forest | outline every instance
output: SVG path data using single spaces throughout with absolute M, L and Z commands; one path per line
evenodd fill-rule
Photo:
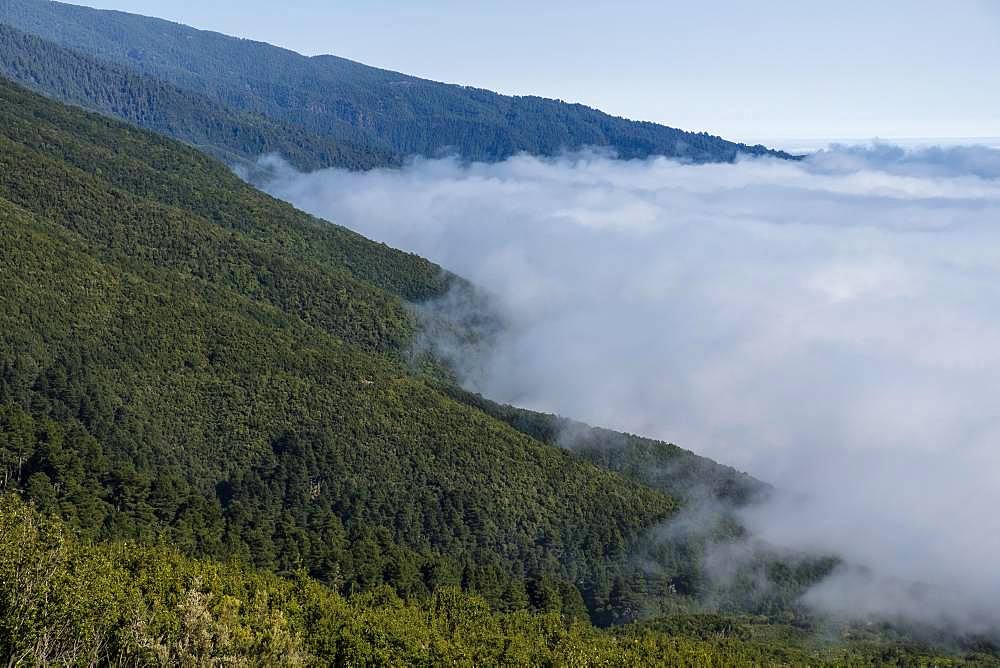
M 329 139 L 255 113 L 234 111 L 198 93 L 187 91 L 121 66 L 105 63 L 0 23 L 0 73 L 43 94 L 133 123 L 137 126 L 165 134 L 197 147 L 230 164 L 248 163 L 265 154 L 278 154 L 300 169 L 307 170 L 329 167 L 364 169 L 398 164 L 399 160 L 393 153 L 346 139 Z
M 823 642 L 795 627 L 768 623 L 751 616 L 681 613 L 608 631 L 558 612 L 495 611 L 480 597 L 448 585 L 421 599 L 402 597 L 386 585 L 346 597 L 299 570 L 285 578 L 244 566 L 187 558 L 166 544 L 140 545 L 124 542 L 93 544 L 82 542 L 61 522 L 41 515 L 11 495 L 0 497 L 0 649 L 11 664 L 34 662 L 67 665 L 236 665 L 551 666 L 693 666 L 727 668 L 738 666 L 1000 666 L 996 656 L 972 648 L 956 657 L 917 644 L 888 641 L 877 632 L 858 633 L 846 643 Z
M 451 278 L 435 266 L 308 218 L 244 185 L 220 165 L 190 149 L 180 155 L 194 164 L 168 163 L 173 145 L 149 135 L 78 115 L 9 88 L 5 92 L 0 159 L 4 260 L 2 401 L 7 404 L 7 439 L 18 443 L 7 478 L 46 511 L 60 510 L 69 523 L 93 538 L 151 538 L 164 530 L 172 542 L 209 556 L 242 554 L 255 565 L 288 572 L 301 565 L 322 578 L 361 588 L 387 580 L 420 591 L 444 579 L 461 580 L 496 600 L 520 596 L 523 578 L 558 578 L 570 604 L 580 606 L 576 579 L 591 583 L 595 605 L 607 605 L 608 578 L 625 575 L 628 546 L 644 526 L 668 516 L 676 502 L 531 439 L 436 392 L 408 371 L 398 356 L 411 326 L 400 295 L 415 298 L 441 291 Z M 301 252 L 296 243 L 313 235 L 320 240 Z M 114 158 L 106 145 L 83 139 L 114 139 Z M 254 215 L 254 208 L 277 211 L 276 216 Z M 193 212 L 178 205 L 191 196 Z M 139 165 L 140 155 L 160 166 Z

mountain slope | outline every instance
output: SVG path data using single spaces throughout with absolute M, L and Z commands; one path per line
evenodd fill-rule
M 188 143 L 230 163 L 253 160 L 262 154 L 279 153 L 300 169 L 307 170 L 329 167 L 364 169 L 395 164 L 396 160 L 390 152 L 366 147 L 350 141 L 326 139 L 296 127 L 269 119 L 259 114 L 234 111 L 204 96 L 143 75 L 131 69 L 105 63 L 0 23 L 0 74 L 43 94 L 130 122 L 140 127 L 162 133 Z
M 537 97 L 510 97 L 475 88 L 444 84 L 375 68 L 332 56 L 307 57 L 269 45 L 194 29 L 158 19 L 37 0 L 0 0 L 0 22 L 94 57 L 123 66 L 207 98 L 234 111 L 255 113 L 322 137 L 350 141 L 389 153 L 431 155 L 453 150 L 469 160 L 498 160 L 523 151 L 546 156 L 586 146 L 607 146 L 626 158 L 662 155 L 698 162 L 733 160 L 738 153 L 791 157 L 759 146 L 745 146 L 702 133 L 691 133 L 659 125 L 616 118 L 585 106 Z
M 497 607 L 552 606 L 569 611 L 616 609 L 638 595 L 651 604 L 667 586 L 669 574 L 647 579 L 630 560 L 631 547 L 647 529 L 673 513 L 675 500 L 526 436 L 481 412 L 455 402 L 408 372 L 398 358 L 413 326 L 401 299 L 432 298 L 457 280 L 422 260 L 304 215 L 242 183 L 222 165 L 180 144 L 60 105 L 0 82 L 0 432 L 3 482 L 92 538 L 167 539 L 190 553 L 241 560 L 283 572 L 301 568 L 350 592 L 388 582 L 403 594 L 419 595 L 448 582 L 480 592 Z
M 481 396 L 453 386 L 445 386 L 442 390 L 457 401 L 473 406 L 541 442 L 569 449 L 577 455 L 609 470 L 619 472 L 643 484 L 665 492 L 676 498 L 695 502 L 708 499 L 737 508 L 757 501 L 769 493 L 770 486 L 730 467 L 721 465 L 675 445 L 591 426 L 561 417 L 496 403 Z

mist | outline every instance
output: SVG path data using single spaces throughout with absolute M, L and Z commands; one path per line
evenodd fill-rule
M 876 144 L 832 147 L 799 162 L 758 159 L 729 164 L 687 165 L 662 159 L 619 161 L 595 151 L 546 160 L 522 155 L 497 164 L 464 164 L 452 159 L 414 161 L 403 169 L 355 173 L 331 170 L 299 175 L 275 158 L 262 159 L 267 191 L 297 206 L 388 244 L 426 256 L 493 293 L 509 325 L 486 357 L 466 366 L 465 385 L 497 400 L 670 441 L 751 473 L 780 490 L 768 504 L 746 512 L 743 519 L 758 539 L 793 550 L 842 556 L 848 565 L 805 595 L 806 602 L 828 613 L 896 616 L 977 631 L 1000 625 L 1000 333 L 1000 151 L 983 147 L 913 149 Z

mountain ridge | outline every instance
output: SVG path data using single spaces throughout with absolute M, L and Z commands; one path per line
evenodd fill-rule
M 662 125 L 612 116 L 581 104 L 572 104 L 537 96 L 505 96 L 480 88 L 442 83 L 369 66 L 334 55 L 307 56 L 262 42 L 192 28 L 160 19 L 37 0 L 4 0 L 0 5 L 0 22 L 73 50 L 200 95 L 232 110 L 259 115 L 303 130 L 321 139 L 343 141 L 403 157 L 410 155 L 437 156 L 450 150 L 466 161 L 498 161 L 521 152 L 547 156 L 591 146 L 610 148 L 623 158 L 639 158 L 660 155 L 693 162 L 733 161 L 739 154 L 766 155 L 793 160 L 796 156 L 762 147 L 731 142 L 709 134 L 688 132 Z

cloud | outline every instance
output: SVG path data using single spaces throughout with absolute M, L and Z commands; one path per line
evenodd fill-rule
M 860 609 L 891 614 L 933 609 L 936 617 L 961 623 L 1000 622 L 1000 403 L 1000 152 L 985 147 L 907 149 L 879 144 L 863 147 L 832 147 L 800 162 L 759 159 L 719 165 L 683 165 L 663 159 L 616 161 L 595 152 L 550 159 L 519 156 L 497 164 L 461 164 L 453 160 L 418 160 L 400 170 L 298 174 L 272 158 L 262 162 L 272 194 L 371 237 L 431 258 L 497 295 L 511 323 L 490 357 L 477 364 L 465 382 L 491 398 L 669 440 L 768 480 L 785 493 L 744 519 L 759 538 L 790 549 L 839 553 L 871 575 L 842 574 L 809 595 L 813 605 L 835 611 Z M 905 586 L 878 603 L 871 582 L 912 581 L 949 595 L 907 597 Z

